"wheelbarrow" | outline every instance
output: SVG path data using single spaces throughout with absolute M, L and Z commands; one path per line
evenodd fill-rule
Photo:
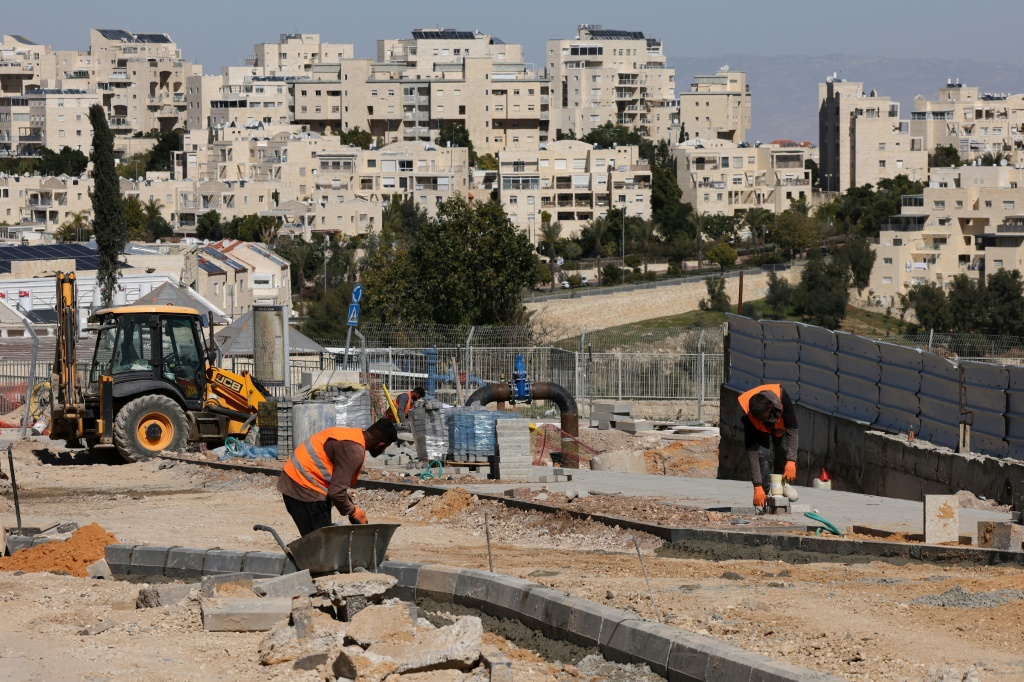
M 264 524 L 256 524 L 252 530 L 270 532 L 286 555 L 290 557 L 298 570 L 308 569 L 312 575 L 325 575 L 339 573 L 350 573 L 360 570 L 376 572 L 379 566 L 385 559 L 388 546 L 395 532 L 401 524 L 374 524 L 327 526 L 314 531 L 286 545 L 274 528 Z

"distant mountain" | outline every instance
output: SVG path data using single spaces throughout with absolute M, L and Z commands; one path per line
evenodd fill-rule
M 908 118 L 916 94 L 935 100 L 939 89 L 950 79 L 959 78 L 961 84 L 980 87 L 981 92 L 1024 93 L 1024 74 L 1019 64 L 1004 62 L 962 61 L 917 58 L 896 58 L 837 54 L 816 56 L 796 55 L 775 56 L 731 55 L 704 57 L 669 57 L 668 64 L 676 69 L 677 92 L 688 92 L 692 75 L 714 74 L 723 65 L 746 72 L 752 96 L 752 127 L 747 140 L 767 142 L 776 139 L 808 140 L 818 145 L 817 100 L 817 85 L 834 72 L 846 80 L 863 82 L 866 92 L 873 90 L 901 101 L 901 116 Z

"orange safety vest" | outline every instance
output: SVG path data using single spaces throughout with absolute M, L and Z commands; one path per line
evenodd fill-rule
M 749 390 L 739 396 L 738 401 L 741 407 L 752 424 L 759 430 L 766 433 L 771 433 L 775 436 L 780 437 L 785 434 L 785 428 L 784 421 L 781 416 L 770 432 L 768 427 L 750 414 L 749 409 L 749 404 L 750 400 L 753 396 L 765 391 L 769 391 L 777 396 L 781 404 L 782 398 L 782 388 L 780 384 L 769 384 L 759 386 Z
M 297 484 L 322 494 L 327 494 L 334 468 L 333 463 L 325 451 L 324 446 L 328 440 L 349 441 L 356 442 L 365 449 L 365 438 L 362 430 L 356 428 L 330 427 L 313 435 L 296 448 L 284 467 L 284 472 Z M 362 467 L 361 463 L 349 487 L 355 485 Z
M 403 419 L 407 419 L 409 411 L 414 401 L 414 395 L 415 395 L 413 391 L 406 392 L 407 399 L 407 403 L 404 409 Z

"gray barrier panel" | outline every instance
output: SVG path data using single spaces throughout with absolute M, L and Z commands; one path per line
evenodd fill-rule
M 1006 367 L 987 363 L 965 361 L 961 363 L 964 389 L 964 409 L 973 412 L 973 424 L 971 428 L 970 446 L 972 451 L 1002 458 L 1008 455 L 1006 414 L 1007 410 L 1007 391 L 1009 384 L 1009 375 Z M 971 415 L 964 415 L 963 419 L 971 420 Z
M 877 344 L 872 340 L 844 332 L 836 332 L 837 348 L 837 375 L 839 384 L 837 413 L 843 417 L 869 424 L 875 423 L 879 413 L 879 390 L 878 383 L 881 374 L 880 355 Z
M 1015 367 L 1007 367 L 1008 379 L 1006 417 L 1006 440 L 1008 444 L 1008 457 L 1024 460 L 1024 367 Z
M 835 332 L 823 328 L 804 324 L 796 325 L 799 337 L 799 400 L 802 405 L 827 414 L 832 414 L 836 412 L 838 404 L 837 392 L 839 388 L 837 372 L 837 341 Z
M 746 317 L 728 314 L 729 358 L 730 364 L 727 385 L 733 388 L 745 391 L 763 383 L 764 369 L 763 361 L 764 345 L 764 335 L 761 325 L 756 321 Z
M 799 334 L 796 323 L 761 319 L 760 324 L 764 332 L 764 383 L 768 384 L 777 383 L 782 384 L 794 401 L 800 401 L 799 383 L 799 369 L 800 353 Z
M 879 414 L 875 424 L 884 429 L 895 432 L 906 432 L 910 426 L 919 431 L 919 420 L 920 404 L 918 393 L 921 383 L 921 352 L 917 349 L 904 347 L 882 342 L 876 342 L 880 355 L 879 400 Z
M 940 446 L 956 449 L 959 441 L 959 424 L 961 419 L 959 408 L 959 373 L 957 367 L 943 357 L 929 353 L 922 353 L 921 383 L 919 392 L 920 410 L 920 425 L 919 436 L 923 439 Z

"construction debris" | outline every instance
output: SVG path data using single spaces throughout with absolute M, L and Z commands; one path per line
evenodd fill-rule
M 0 557 L 0 571 L 14 571 L 64 573 L 79 577 L 87 577 L 89 566 L 104 557 L 104 549 L 108 544 L 117 544 L 117 539 L 98 525 L 94 523 L 75 531 L 68 540 L 48 542 L 17 551 L 9 557 Z

